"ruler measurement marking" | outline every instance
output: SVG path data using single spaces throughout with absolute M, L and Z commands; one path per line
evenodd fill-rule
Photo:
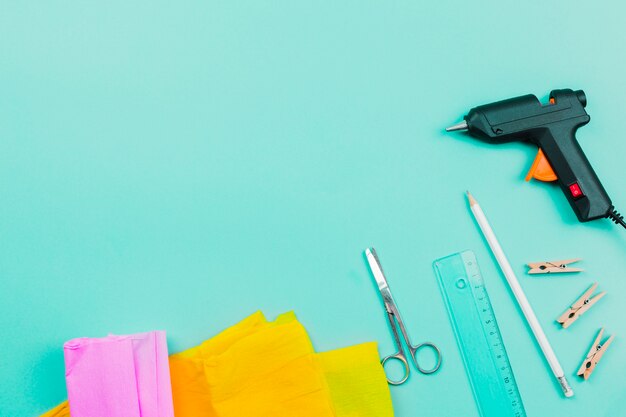
M 519 400 L 519 394 L 517 393 L 516 386 L 506 351 L 502 342 L 502 338 L 495 317 L 485 286 L 481 278 L 481 285 L 476 285 L 473 287 L 481 292 L 481 296 L 476 299 L 483 304 L 482 311 L 486 320 L 484 320 L 485 325 L 484 328 L 488 333 L 495 340 L 494 347 L 498 348 L 498 352 L 492 352 L 499 365 L 500 372 L 502 380 L 508 387 L 506 389 L 511 398 L 511 404 L 514 409 L 521 403 Z M 477 278 L 478 275 L 474 273 L 472 277 Z M 472 267 L 466 264 L 466 268 Z M 491 324 L 488 328 L 485 326 Z M 516 413 L 516 416 L 520 414 Z

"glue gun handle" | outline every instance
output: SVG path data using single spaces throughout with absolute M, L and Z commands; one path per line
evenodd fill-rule
M 538 145 L 543 151 L 558 179 L 559 184 L 580 221 L 584 222 L 599 218 L 607 217 L 612 208 L 612 203 L 610 199 L 575 137 L 576 131 L 581 124 L 573 124 L 565 122 L 553 124 L 535 139 Z

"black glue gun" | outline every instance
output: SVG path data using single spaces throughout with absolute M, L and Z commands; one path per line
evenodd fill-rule
M 533 95 L 522 96 L 476 107 L 470 110 L 464 121 L 446 129 L 448 131 L 467 130 L 469 134 L 491 143 L 497 144 L 515 141 L 528 141 L 538 146 L 539 150 L 534 162 L 526 178 L 527 181 L 533 178 L 543 181 L 557 181 L 577 216 L 581 222 L 607 217 L 626 228 L 626 223 L 621 215 L 616 212 L 609 197 L 577 141 L 575 135 L 578 128 L 588 123 L 591 119 L 584 109 L 587 103 L 585 93 L 581 90 L 560 89 L 551 91 L 548 104 L 543 104 Z

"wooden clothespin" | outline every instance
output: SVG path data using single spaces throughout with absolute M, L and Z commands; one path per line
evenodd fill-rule
M 575 259 L 571 259 L 549 262 L 531 263 L 527 264 L 530 269 L 527 274 L 537 274 L 560 273 L 580 272 L 584 270 L 578 268 L 571 268 L 566 266 L 581 260 L 579 257 Z
M 613 340 L 614 339 L 614 335 L 607 339 L 604 343 L 600 344 L 600 340 L 604 332 L 604 328 L 601 328 L 596 337 L 587 355 L 578 371 L 577 375 L 582 376 L 587 380 L 606 351 Z
M 563 328 L 567 328 L 588 310 L 607 293 L 603 291 L 593 297 L 590 296 L 595 290 L 598 284 L 594 283 L 589 289 L 566 310 L 557 320 L 557 322 L 561 323 Z

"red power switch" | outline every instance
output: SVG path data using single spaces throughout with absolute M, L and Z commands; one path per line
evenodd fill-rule
M 579 198 L 583 196 L 585 196 L 584 195 L 578 183 L 574 183 L 568 186 L 571 194 L 573 198 Z

